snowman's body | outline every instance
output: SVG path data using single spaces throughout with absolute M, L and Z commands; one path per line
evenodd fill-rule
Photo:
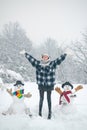
M 61 111 L 62 112 L 66 114 L 72 113 L 71 114 L 75 112 L 76 114 L 76 107 L 73 102 L 74 102 L 74 97 L 75 99 L 76 95 L 75 93 L 84 87 L 81 85 L 77 85 L 79 86 L 75 87 L 74 91 L 73 89 L 73 85 L 68 82 L 66 82 L 63 84 L 62 85 L 63 92 L 59 87 L 56 87 L 55 89 L 58 93 L 60 95 L 59 102 L 59 107 Z
M 70 86 L 66 85 L 67 86 L 64 86 L 63 90 L 64 88 L 64 90 L 60 96 L 60 102 L 59 102 L 61 106 L 61 112 L 65 114 L 70 114 L 75 112 L 76 110 L 75 105 L 73 103 L 75 95 L 74 94 L 72 91 Z
M 74 96 L 73 96 L 73 93 L 72 92 L 71 93 L 68 93 L 68 92 L 70 92 L 70 91 L 66 91 L 66 92 L 64 92 L 65 94 L 64 95 L 60 96 L 61 99 L 60 99 L 61 101 L 60 100 L 61 104 L 65 105 L 65 104 L 72 104 L 74 99 L 73 99 Z M 67 93 L 68 93 L 68 94 Z
M 24 102 L 24 98 L 23 94 L 21 98 L 17 97 L 17 95 L 13 95 L 12 100 L 13 98 L 13 103 L 11 104 L 9 109 L 8 110 L 9 114 L 22 114 L 26 113 L 27 108 Z M 17 92 L 16 90 L 15 92 Z
M 64 90 L 60 96 L 60 100 L 59 102 L 60 106 L 62 103 L 63 105 L 72 104 L 73 102 L 73 100 L 75 96 L 71 90 L 71 87 L 67 85 L 65 87 L 64 85 Z

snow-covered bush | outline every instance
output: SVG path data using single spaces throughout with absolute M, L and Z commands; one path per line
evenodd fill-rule
M 23 77 L 18 73 L 14 71 L 7 69 L 3 67 L 1 67 L 0 70 L 0 78 L 1 76 L 0 81 L 2 81 L 2 78 L 4 83 L 8 83 L 13 82 L 17 80 L 23 80 Z

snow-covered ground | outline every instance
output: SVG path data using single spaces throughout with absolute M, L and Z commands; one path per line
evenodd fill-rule
M 76 93 L 77 97 L 74 100 L 74 102 L 72 106 L 64 107 L 66 108 L 61 108 L 58 104 L 59 100 L 59 96 L 57 92 L 55 91 L 52 92 L 52 119 L 50 120 L 47 119 L 48 109 L 46 97 L 46 93 L 45 92 L 45 97 L 43 107 L 43 116 L 42 118 L 38 116 L 38 111 L 39 95 L 38 86 L 35 84 L 37 83 L 25 82 L 25 92 L 29 92 L 28 91 L 32 93 L 32 97 L 28 99 L 25 98 L 25 103 L 27 107 L 29 107 L 32 113 L 33 117 L 31 118 L 27 115 L 9 115 L 3 116 L 5 115 L 0 114 L 0 130 L 54 130 L 87 130 L 87 85 L 83 85 L 84 88 Z M 3 91 L 0 90 L 0 113 L 7 110 L 12 102 L 12 98 L 5 90 Z M 13 88 L 13 85 L 11 84 L 6 84 L 5 86 L 8 88 Z M 78 85 L 74 85 L 75 88 Z M 60 88 L 60 85 L 59 86 Z

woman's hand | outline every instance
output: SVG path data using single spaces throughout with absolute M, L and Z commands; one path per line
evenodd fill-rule
M 22 56 L 23 55 L 27 52 L 24 50 L 23 50 L 19 52 Z

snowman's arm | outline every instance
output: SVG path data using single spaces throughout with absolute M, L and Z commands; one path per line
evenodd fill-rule
M 75 98 L 76 96 L 76 94 L 72 93 L 70 96 L 71 98 Z
M 24 97 L 29 98 L 33 95 L 29 92 L 26 94 L 24 94 Z
M 75 89 L 75 93 L 76 92 L 80 90 L 84 88 L 83 87 L 82 85 L 78 85 Z
M 76 94 L 75 93 L 80 90 L 84 88 L 83 87 L 82 85 L 79 85 L 76 87 L 75 88 L 72 92 L 71 96 L 69 97 L 76 97 Z
M 12 96 L 13 96 L 12 91 L 12 89 L 7 89 L 7 92 Z
M 62 94 L 62 90 L 58 87 L 56 87 L 55 90 L 57 92 L 61 95 Z

